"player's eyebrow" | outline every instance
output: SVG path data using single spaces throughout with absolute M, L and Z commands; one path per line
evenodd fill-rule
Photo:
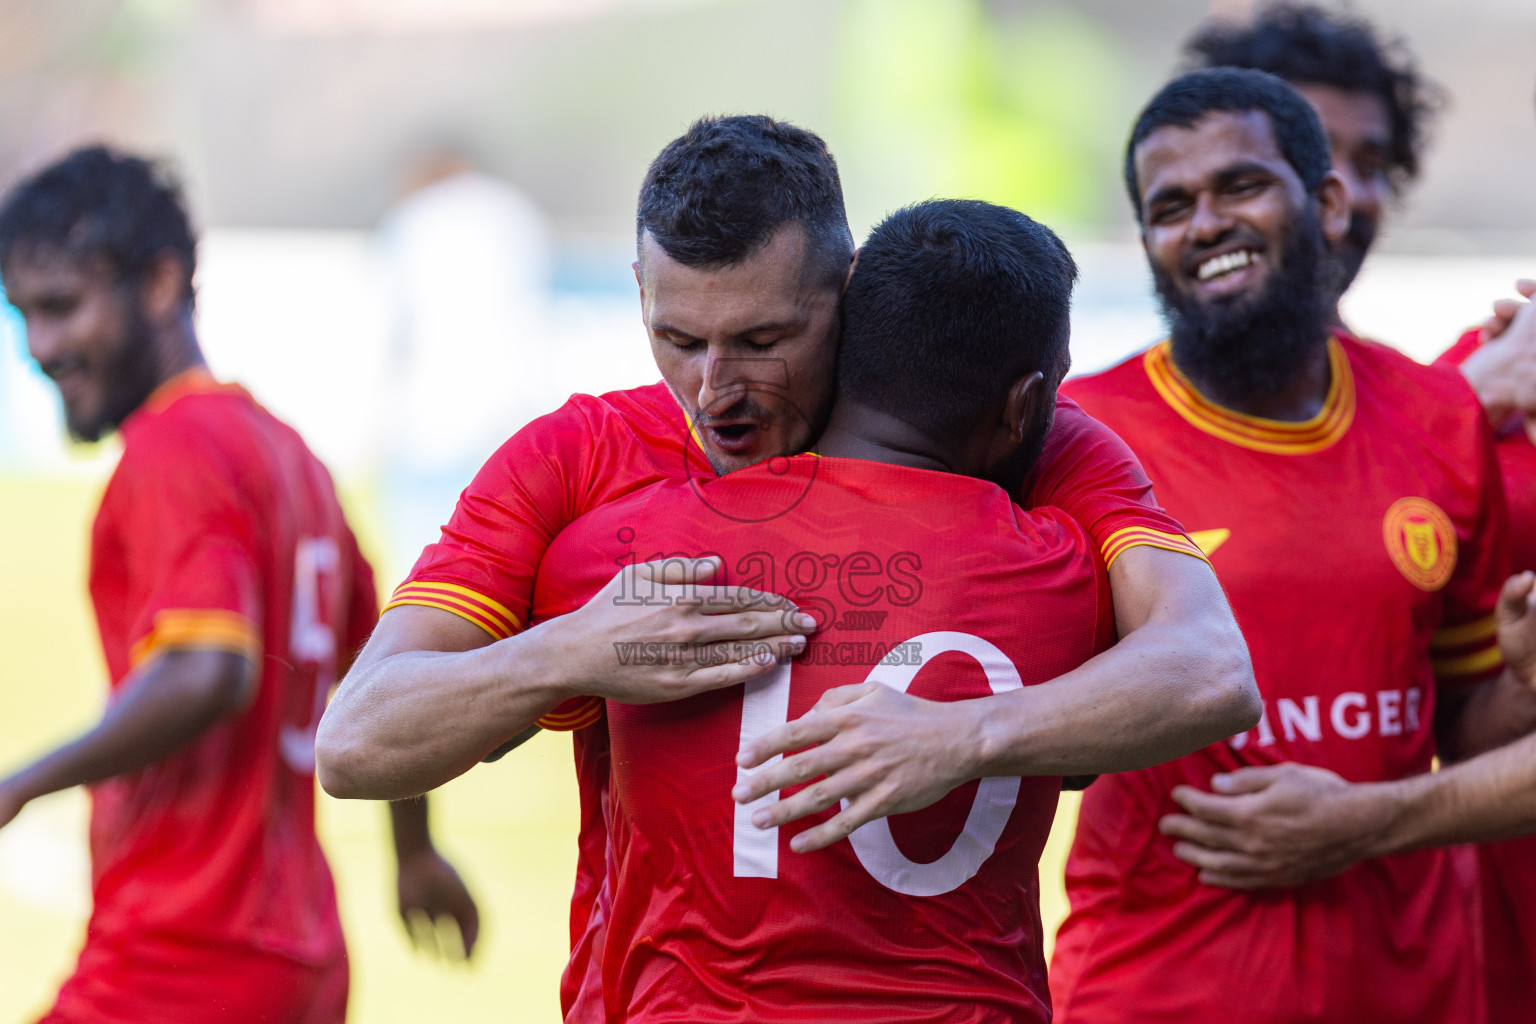
M 731 332 L 732 337 L 744 337 L 755 334 L 798 330 L 803 329 L 805 322 L 802 318 L 793 320 L 767 321 L 744 329 Z M 654 332 L 673 335 L 693 341 L 701 341 L 706 340 L 665 322 L 652 323 L 651 328 Z
M 1257 174 L 1272 178 L 1276 175 L 1273 168 L 1260 161 L 1243 161 L 1222 168 L 1212 175 L 1214 187 L 1220 188 L 1245 175 Z M 1150 208 L 1162 203 L 1189 198 L 1193 191 L 1184 184 L 1170 184 L 1157 189 L 1148 196 L 1144 202 L 1145 207 Z

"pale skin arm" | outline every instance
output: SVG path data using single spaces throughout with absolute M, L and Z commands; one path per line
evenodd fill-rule
M 1382 783 L 1351 784 L 1327 769 L 1295 764 L 1247 768 L 1213 777 L 1211 793 L 1181 785 L 1171 794 L 1186 813 L 1166 816 L 1159 827 L 1176 840 L 1174 854 L 1199 869 L 1202 882 L 1231 888 L 1255 889 L 1291 886 L 1335 875 L 1360 859 L 1423 846 L 1496 839 L 1536 831 L 1536 736 L 1528 736 L 1435 773 Z M 1507 581 L 1498 608 L 1500 646 L 1510 667 L 1501 685 L 1507 688 L 1510 674 L 1528 687 L 1536 680 L 1536 576 L 1525 572 Z
M 788 656 L 801 650 L 815 623 L 778 597 L 740 588 L 682 585 L 685 571 L 704 581 L 719 567 L 715 560 L 674 560 L 625 568 L 582 608 L 500 641 L 460 617 L 431 607 L 403 606 L 386 612 L 322 718 L 317 739 L 317 761 L 322 787 L 336 797 L 398 800 L 424 793 L 461 774 L 565 700 L 578 694 L 636 703 L 674 700 L 747 681 L 767 670 L 774 659 L 738 658 L 732 645 L 743 640 L 761 641 Z M 620 664 L 615 645 L 634 642 L 680 643 L 703 655 L 655 665 Z M 668 600 L 637 606 L 618 603 L 618 596 L 639 591 L 627 573 L 648 580 L 653 572 L 663 573 L 657 593 Z
M 224 718 L 241 710 L 255 691 L 255 670 L 250 660 L 241 654 L 215 649 L 190 647 L 167 650 L 142 667 L 108 708 L 99 723 L 82 736 L 51 751 L 0 782 L 0 828 L 9 823 L 30 800 L 54 792 L 138 771 L 166 758 Z
M 847 797 L 850 807 L 791 841 L 800 853 L 830 845 L 872 819 L 925 807 L 968 779 L 1016 775 L 1085 775 L 1136 769 L 1168 760 L 1253 727 L 1261 710 L 1247 649 L 1216 578 L 1205 561 L 1143 545 L 1124 552 L 1109 569 L 1120 643 L 1075 670 L 1047 683 L 991 697 L 946 703 L 927 701 L 874 684 L 829 690 L 810 712 L 742 747 L 737 764 L 751 769 L 777 754 L 800 750 L 732 790 L 738 803 L 824 775 L 824 779 L 756 813 L 753 823 L 771 828 L 819 811 Z

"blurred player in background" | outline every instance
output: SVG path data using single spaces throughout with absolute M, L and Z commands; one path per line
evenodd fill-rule
M 879 683 L 910 694 L 928 716 L 983 746 L 978 719 L 961 714 L 966 698 L 1007 692 L 1061 676 L 1113 641 L 1106 577 L 1089 533 L 1057 508 L 1024 513 L 1010 502 L 1043 445 L 1068 357 L 1069 303 L 1077 268 L 1056 235 L 1018 212 L 976 201 L 931 201 L 891 214 L 866 241 L 844 297 L 835 404 L 814 453 L 743 468 L 696 487 L 673 479 L 608 504 L 570 525 L 551 545 L 536 585 L 537 620 L 577 609 L 611 580 L 612 566 L 670 552 L 715 553 L 728 566 L 727 583 L 779 584 L 826 624 L 800 656 L 741 689 L 659 704 L 607 703 L 613 771 L 609 922 L 601 969 L 610 1021 L 1049 1021 L 1036 866 L 1054 815 L 1061 780 L 1041 775 L 1021 779 L 1002 764 L 925 811 L 873 822 L 830 849 L 791 857 L 780 842 L 828 820 L 831 809 L 784 828 L 758 829 L 750 817 L 780 795 L 743 807 L 732 801 L 738 746 L 756 733 L 799 717 L 835 686 Z
M 824 424 L 830 402 L 839 300 L 854 252 L 835 162 L 815 134 L 765 117 L 704 118 L 667 146 L 648 170 L 637 213 L 637 274 L 647 328 L 664 383 L 595 398 L 580 396 L 519 432 L 480 470 L 444 531 L 402 584 L 321 724 L 319 747 L 322 783 L 336 796 L 385 798 L 425 791 L 467 770 L 573 694 L 637 703 L 690 696 L 759 675 L 770 666 L 713 662 L 733 641 L 815 629 L 721 590 L 719 604 L 662 603 L 639 606 L 618 600 L 639 570 L 622 571 L 607 591 L 572 613 L 525 630 L 538 566 L 557 533 L 580 515 L 660 479 L 702 479 L 808 448 Z M 998 759 L 1013 758 L 1014 774 L 1081 774 L 1154 763 L 1240 729 L 1257 714 L 1246 656 L 1211 572 L 1175 522 L 1153 504 L 1148 482 L 1121 441 L 1063 400 L 1024 496 L 1027 504 L 1056 504 L 1085 524 L 1108 562 L 1121 644 L 1061 679 L 966 709 L 990 724 L 987 749 L 973 749 L 952 729 L 938 728 L 924 706 L 882 686 L 838 690 L 813 712 L 751 744 L 750 763 L 817 745 L 752 777 L 770 791 L 792 783 L 774 773 L 829 774 L 828 784 L 772 806 L 770 828 L 849 798 L 849 810 L 796 836 L 796 851 L 827 845 L 872 818 L 930 804 Z M 581 855 L 571 923 L 576 949 L 562 990 L 569 1020 L 601 1012 L 592 951 L 601 945 L 600 886 L 605 870 L 608 739 L 600 699 L 575 699 L 543 719 L 546 726 L 574 728 L 582 801 Z M 659 640 L 698 646 L 705 656 L 682 664 L 620 664 L 613 644 Z
M 1400 42 L 1388 43 L 1365 21 L 1306 4 L 1268 4 L 1250 23 L 1214 22 L 1191 39 L 1186 50 L 1200 65 L 1249 67 L 1284 77 L 1315 106 L 1330 141 L 1333 168 L 1342 178 L 1349 196 L 1351 226 L 1334 248 L 1341 292 L 1351 284 L 1379 231 L 1384 210 L 1417 175 L 1429 116 L 1440 104 L 1439 92 L 1422 78 Z M 1327 815 L 1324 806 L 1345 799 L 1334 778 L 1282 768 L 1246 770 L 1233 800 L 1192 798 L 1190 814 L 1242 815 L 1243 827 L 1226 834 L 1248 849 L 1222 848 L 1221 853 L 1248 858 L 1229 876 L 1253 886 L 1340 870 L 1378 838 L 1364 834 L 1365 826 L 1395 813 L 1394 789 L 1350 795 L 1348 812 Z M 1459 368 L 1476 391 L 1496 430 L 1496 448 L 1510 513 L 1512 570 L 1536 570 L 1536 448 L 1527 432 L 1527 412 L 1536 412 L 1536 317 L 1515 318 L 1521 306 L 1504 300 L 1485 324 L 1465 334 L 1441 361 Z M 1536 840 L 1485 847 L 1479 851 L 1491 1019 L 1513 1019 L 1536 1002 L 1536 844 Z M 1319 826 L 1304 839 L 1293 816 L 1305 805 Z M 1516 288 L 1528 298 L 1536 289 L 1536 282 L 1520 282 Z M 1379 793 L 1381 806 L 1364 810 L 1369 793 Z M 1182 829 L 1189 820 L 1179 815 L 1174 826 Z M 1326 786 L 1327 796 L 1311 791 Z
M 271 416 L 238 386 L 215 382 L 205 364 L 193 328 L 195 241 L 179 188 L 162 167 L 97 147 L 80 150 L 16 187 L 0 210 L 0 265 L 9 298 L 25 317 L 29 352 L 60 390 L 69 434 L 90 442 L 119 429 L 124 451 L 102 499 L 92 536 L 90 588 L 112 685 L 107 711 L 95 728 L 0 781 L 0 826 L 12 820 L 28 800 L 72 786 L 90 785 L 93 910 L 77 967 L 46 1021 L 341 1022 L 345 1014 L 349 975 L 332 880 L 315 833 L 314 732 L 329 689 L 373 627 L 376 603 L 372 574 L 346 523 L 327 472 L 295 432 Z M 453 870 L 431 847 L 424 803 L 394 805 L 403 912 L 451 913 L 471 948 L 477 927 L 474 904 Z
M 1325 766 L 1354 781 L 1385 781 L 1428 770 L 1436 751 L 1455 758 L 1496 746 L 1536 727 L 1536 693 L 1500 659 L 1495 612 L 1508 561 L 1504 500 L 1486 420 L 1463 380 L 1333 328 L 1328 249 L 1349 227 L 1348 195 L 1313 107 L 1280 80 L 1251 70 L 1221 69 L 1188 74 L 1167 85 L 1140 114 L 1127 149 L 1126 179 L 1172 339 L 1118 366 L 1069 385 L 1070 393 L 1124 436 L 1143 459 L 1170 509 L 1197 528 L 1249 641 L 1266 710 L 1256 729 L 1169 764 L 1104 780 L 1086 795 L 1067 872 L 1072 911 L 1058 938 L 1052 983 L 1063 1022 L 1335 1019 L 1443 1022 L 1480 1020 L 1482 975 L 1462 882 L 1443 850 L 1370 861 L 1335 879 L 1254 896 L 1200 884 L 1220 858 L 1181 860 L 1191 849 L 1157 833 L 1177 790 L 1206 789 L 1217 772 L 1288 761 Z M 1505 588 L 1506 611 L 1522 609 L 1531 585 L 1528 579 Z

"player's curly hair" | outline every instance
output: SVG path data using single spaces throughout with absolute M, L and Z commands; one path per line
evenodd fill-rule
M 185 299 L 192 303 L 197 244 L 179 181 L 171 170 L 162 163 L 95 145 L 78 149 L 15 186 L 0 207 L 0 269 L 9 264 L 18 251 L 31 249 L 62 253 L 74 259 L 102 259 L 123 281 L 138 281 L 164 252 L 178 256 L 185 269 Z
M 804 226 L 812 249 L 813 271 L 833 285 L 844 281 L 854 249 L 836 163 L 822 138 L 807 130 L 763 115 L 701 117 L 681 136 L 669 143 L 651 163 L 640 190 L 636 222 L 637 246 L 648 231 L 670 258 L 692 268 L 715 269 L 736 264 L 754 254 L 783 224 L 798 222 Z
M 1231 66 L 1265 71 L 1292 83 L 1322 85 L 1352 92 L 1369 92 L 1379 97 L 1387 110 L 1391 131 L 1388 177 L 1394 191 L 1399 192 L 1418 175 L 1430 120 L 1446 103 L 1442 89 L 1421 75 L 1401 38 L 1384 38 L 1368 21 L 1353 15 L 1328 11 L 1316 5 L 1279 0 L 1263 7 L 1251 22 L 1212 21 L 1189 39 L 1184 48 L 1190 68 Z

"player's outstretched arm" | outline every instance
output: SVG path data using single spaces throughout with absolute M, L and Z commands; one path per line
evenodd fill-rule
M 1253 727 L 1261 709 L 1246 646 L 1215 576 L 1205 562 L 1183 554 L 1142 546 L 1125 551 L 1110 569 L 1116 616 L 1122 640 L 1113 648 L 1054 681 L 992 697 L 949 703 L 930 702 L 874 684 L 830 690 L 809 714 L 743 747 L 737 763 L 752 769 L 777 754 L 797 753 L 754 775 L 732 793 L 743 804 L 775 790 L 824 776 L 822 780 L 756 813 L 754 821 L 762 827 L 778 826 L 848 799 L 851 805 L 828 821 L 795 837 L 792 847 L 801 851 L 825 847 L 873 818 L 923 808 L 970 778 L 1015 775 L 1083 775 L 1136 769 L 1171 759 Z
M 255 668 L 245 655 L 217 649 L 179 648 L 165 651 L 138 670 L 93 729 L 0 781 L 0 828 L 6 824 L 32 799 L 73 786 L 92 783 L 142 769 L 170 755 L 224 717 L 242 709 L 255 691 Z
M 735 645 L 750 639 L 786 656 L 799 652 L 815 623 L 781 598 L 741 588 L 704 586 L 684 580 L 688 572 L 705 581 L 718 567 L 718 560 L 671 560 L 626 567 L 582 608 L 500 641 L 453 614 L 432 608 L 404 606 L 386 612 L 323 716 L 317 738 L 317 763 L 321 784 L 333 797 L 396 800 L 419 795 L 465 772 L 565 700 L 584 695 L 632 703 L 673 700 L 746 681 L 766 671 L 774 659 L 746 656 Z M 645 644 L 662 644 L 679 657 L 635 659 L 620 656 Z M 652 601 L 635 602 L 641 584 Z

